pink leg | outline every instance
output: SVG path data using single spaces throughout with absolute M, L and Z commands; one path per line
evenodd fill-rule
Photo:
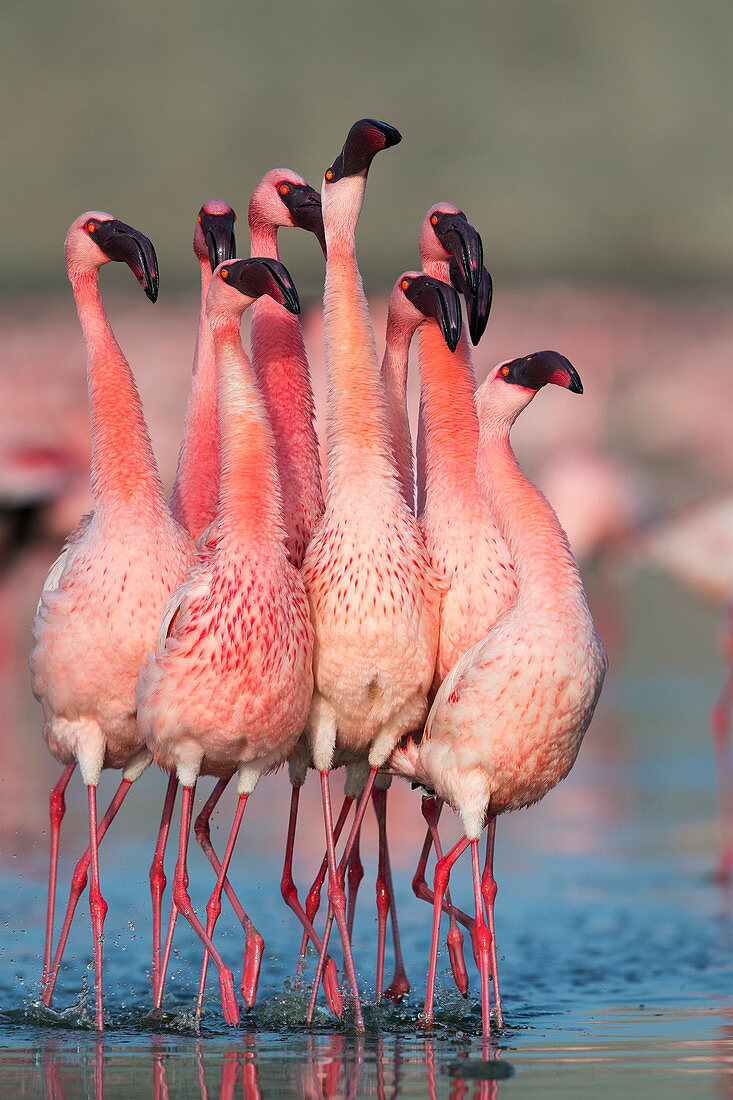
M 429 824 L 422 850 L 412 883 L 413 893 L 420 899 L 433 906 L 434 902 L 434 894 L 427 884 L 425 873 L 429 856 L 437 830 Z M 470 931 L 473 927 L 473 919 L 460 909 L 448 903 L 447 894 L 442 904 L 442 911 L 449 915 L 452 911 L 458 921 Z M 423 799 L 422 811 L 427 821 L 428 815 L 431 811 L 426 804 L 433 802 L 436 808 L 435 821 L 436 826 L 444 803 L 438 799 Z M 438 859 L 442 858 L 439 840 L 436 855 Z
M 245 947 L 242 972 L 241 991 L 248 1009 L 252 1008 L 255 1002 L 260 969 L 264 950 L 264 940 L 245 911 L 228 879 L 224 877 L 224 889 L 245 932 Z M 220 779 L 196 820 L 194 827 L 196 838 L 209 860 L 216 875 L 219 875 L 221 865 L 211 843 L 209 823 L 211 814 L 229 782 L 231 777 Z M 215 917 L 215 923 L 218 918 L 220 910 L 220 896 L 219 909 Z M 205 964 L 208 965 L 208 959 L 205 954 Z
M 376 900 L 378 920 L 378 933 L 376 987 L 376 1001 L 380 1002 L 382 998 L 387 917 L 390 906 L 390 897 L 387 887 L 385 868 L 386 836 L 386 791 L 374 787 L 372 791 L 372 800 L 377 818 L 379 847 L 378 866 L 376 885 Z
M 383 805 L 384 857 L 384 881 L 389 904 L 395 961 L 395 972 L 391 983 L 384 992 L 384 997 L 396 1004 L 400 1003 L 410 990 L 410 984 L 407 978 L 402 955 L 396 911 L 396 905 L 392 880 L 387 838 L 386 817 L 386 791 L 384 791 Z M 381 834 L 380 836 L 380 855 L 381 853 Z
M 218 951 L 193 911 L 187 888 L 186 856 L 191 820 L 194 789 L 183 787 L 179 852 L 173 887 L 173 899 L 178 910 L 189 922 L 211 955 L 219 973 L 220 991 L 224 1015 L 227 1023 L 237 1025 L 240 1021 L 240 1015 L 234 991 L 232 972 L 224 963 Z
M 87 882 L 87 877 L 91 856 L 91 846 L 77 862 L 72 878 L 69 899 L 51 970 L 46 987 L 43 991 L 42 998 L 44 1005 L 50 1006 L 62 958 L 76 907 Z M 101 821 L 96 839 L 97 845 L 101 842 L 109 826 L 116 815 L 130 788 L 131 782 L 127 780 L 122 780 Z M 95 816 L 96 814 L 96 796 L 95 798 Z
M 91 861 L 90 907 L 95 959 L 95 1015 L 96 1029 L 101 1032 L 104 1026 L 103 1017 L 103 980 L 102 963 L 103 925 L 108 907 L 101 894 L 99 876 L 96 799 L 96 786 L 88 785 L 89 828 Z
M 453 906 L 448 885 L 446 885 L 444 907 L 449 917 L 449 929 L 447 937 L 447 944 L 452 973 L 458 990 L 465 998 L 468 994 L 469 984 L 463 949 L 464 938 L 457 924 L 456 915 L 461 912 Z M 443 854 L 437 826 L 443 803 L 438 799 L 423 799 L 422 812 L 428 826 L 436 853 L 436 860 L 440 860 Z M 474 922 L 464 913 L 464 918 L 472 930 Z
M 440 928 L 443 899 L 452 866 L 469 844 L 468 837 L 463 837 L 442 859 L 438 860 L 435 868 L 433 918 L 431 949 L 425 1005 L 425 1023 L 431 1024 L 434 1017 L 434 996 Z
M 716 768 L 718 780 L 721 827 L 721 848 L 717 874 L 721 881 L 729 882 L 733 868 L 733 775 L 731 767 L 729 725 L 731 706 L 733 702 L 733 675 L 729 675 L 721 695 L 711 713 L 711 721 L 716 759 Z
M 174 899 L 172 899 L 171 904 L 165 944 L 163 950 L 159 972 L 159 979 L 157 987 L 154 987 L 154 1011 L 160 1010 L 162 1006 L 162 1000 L 164 989 L 164 985 L 172 946 L 172 942 L 178 913 L 178 909 Z M 185 879 L 186 887 L 188 884 L 187 871 L 185 874 Z
M 211 941 L 221 909 L 221 895 L 248 798 L 247 794 L 241 794 L 239 798 L 227 846 L 217 874 L 217 881 L 207 906 L 207 923 L 206 934 Z M 209 954 L 205 948 L 202 966 L 195 1018 L 200 1019 L 204 995 Z M 225 787 L 227 781 L 220 780 L 218 786 L 223 783 Z M 208 817 L 206 821 L 208 832 Z M 248 919 L 242 910 L 246 921 Z
M 65 813 L 65 791 L 76 764 L 71 764 L 64 769 L 50 796 L 50 854 L 46 930 L 42 983 L 42 989 L 45 989 L 49 979 L 51 966 L 53 931 L 60 827 Z
M 490 955 L 491 936 L 484 920 L 478 845 L 478 840 L 474 838 L 471 842 L 471 848 L 475 909 L 474 942 L 478 953 L 482 1008 L 482 1033 L 484 1038 L 488 1038 L 490 1034 L 490 995 L 489 991 Z
M 360 827 L 377 770 L 372 769 L 360 801 L 342 862 L 337 869 L 336 862 L 328 774 L 322 771 L 321 778 L 329 871 L 329 908 L 325 931 L 306 1021 L 311 1024 L 318 988 L 321 981 L 332 923 L 335 917 L 341 937 L 346 972 L 355 1002 L 355 1022 L 358 1032 L 364 1029 L 354 964 L 345 916 L 346 900 L 343 885 L 344 872 Z
M 489 818 L 487 834 L 486 859 L 481 884 L 481 888 L 488 919 L 488 928 L 491 942 L 490 947 L 490 957 L 491 973 L 494 995 L 494 1015 L 496 1026 L 501 1029 L 504 1025 L 498 978 L 498 966 L 495 934 L 494 905 L 497 892 L 497 887 L 493 872 L 494 847 L 495 843 L 496 816 Z
M 172 772 L 169 778 L 155 850 L 149 873 L 153 921 L 153 940 L 152 977 L 153 991 L 157 989 L 160 977 L 161 900 L 168 880 L 164 873 L 164 857 L 177 790 L 178 782 L 176 774 Z
M 321 942 L 314 929 L 311 921 L 303 909 L 298 897 L 292 874 L 292 865 L 300 786 L 293 785 L 291 795 L 291 803 L 285 857 L 281 885 L 281 895 L 303 926 L 305 940 L 310 937 L 320 954 Z M 329 956 L 324 966 L 323 987 L 331 1011 L 340 1018 L 344 1006 L 338 984 L 338 973 L 333 959 Z M 301 964 L 300 959 L 295 984 L 296 988 Z
M 307 896 L 305 909 L 308 919 L 312 924 L 319 909 L 321 891 L 328 869 L 327 855 L 325 855 L 317 876 Z M 345 795 L 334 830 L 334 844 L 338 841 L 346 821 L 350 809 L 354 799 Z M 301 972 L 303 960 L 305 956 L 309 934 L 305 931 L 302 939 L 296 976 L 296 981 Z
M 347 887 L 348 891 L 347 906 L 347 928 L 350 941 L 353 934 L 353 929 L 357 896 L 360 885 L 364 875 L 364 869 L 360 857 L 360 830 L 356 836 L 346 870 Z

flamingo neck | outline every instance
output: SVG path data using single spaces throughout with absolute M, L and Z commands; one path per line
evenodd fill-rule
M 459 501 L 465 501 L 477 493 L 476 466 L 479 432 L 474 400 L 475 382 L 470 354 L 463 335 L 455 352 L 450 353 L 437 324 L 423 325 L 418 335 L 421 391 L 418 448 L 418 508 L 420 513 L 427 506 L 434 510 L 454 512 Z
M 239 317 L 227 315 L 212 320 L 217 377 L 221 443 L 221 472 L 219 522 L 222 536 L 247 547 L 255 543 L 282 544 L 284 537 L 281 497 L 272 434 L 264 405 L 251 364 L 242 347 Z
M 206 311 L 206 299 L 212 273 L 208 259 L 201 261 L 201 302 L 191 384 L 186 410 L 177 471 L 171 499 L 171 508 L 174 517 L 196 540 L 216 518 L 219 497 L 220 449 L 216 370 L 213 339 Z
M 97 270 L 69 273 L 87 352 L 87 370 L 90 410 L 91 438 L 91 478 L 96 514 L 113 517 L 123 511 L 149 517 L 151 509 L 158 514 L 167 513 L 167 508 L 137 388 L 130 367 L 115 338 L 101 299 Z
M 390 311 L 387 321 L 385 353 L 382 361 L 381 376 L 386 398 L 387 417 L 394 461 L 403 497 L 410 510 L 414 512 L 414 467 L 412 451 L 412 443 L 407 406 L 407 386 L 409 351 L 414 329 L 402 322 L 396 320 Z
M 254 258 L 267 258 L 279 261 L 279 254 L 277 240 L 278 227 L 269 222 L 250 220 L 250 239 L 251 243 L 250 256 Z
M 340 201 L 336 216 L 329 217 L 330 207 L 324 205 L 324 222 L 328 253 L 324 295 L 324 336 L 328 382 L 327 450 L 326 476 L 327 494 L 335 491 L 337 486 L 348 481 L 353 484 L 354 471 L 359 471 L 359 477 L 385 484 L 394 484 L 395 472 L 387 423 L 385 400 L 379 370 L 374 332 L 356 259 L 354 232 L 361 204 L 357 201 L 355 216 L 353 207 Z M 359 176 L 344 182 L 364 182 Z
M 518 604 L 530 628 L 538 624 L 555 626 L 565 623 L 576 631 L 583 616 L 590 618 L 577 566 L 569 547 L 568 541 L 555 513 L 544 496 L 521 470 L 510 443 L 510 423 L 502 419 L 482 424 L 478 458 L 478 475 L 490 509 L 507 543 L 516 573 L 518 588 Z

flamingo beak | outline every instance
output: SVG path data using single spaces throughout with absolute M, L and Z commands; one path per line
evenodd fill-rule
M 288 192 L 284 195 L 280 191 L 280 196 L 297 226 L 314 234 L 318 240 L 326 257 L 326 244 L 320 194 L 313 188 L 307 185 L 288 183 Z
M 402 139 L 398 130 L 386 123 L 372 119 L 361 119 L 352 126 L 340 154 L 326 172 L 325 177 L 327 183 L 333 183 L 347 176 L 366 175 L 373 159 L 376 154 L 399 143 Z
M 249 297 L 257 298 L 267 294 L 290 312 L 296 315 L 300 314 L 300 304 L 296 288 L 287 269 L 280 262 L 267 258 L 253 258 L 245 260 L 236 260 L 226 266 L 227 283 Z
M 547 384 L 553 384 L 577 394 L 583 394 L 583 387 L 579 375 L 567 358 L 556 352 L 547 350 L 538 352 L 505 364 L 500 369 L 501 377 L 507 382 L 519 385 L 535 391 Z
M 125 263 L 130 267 L 151 303 L 157 301 L 159 286 L 159 273 L 157 259 L 154 247 L 149 238 L 134 228 L 116 219 L 98 223 L 94 236 L 95 243 L 110 260 Z
M 493 297 L 493 286 L 490 274 L 483 266 L 478 293 L 474 295 L 468 290 L 461 268 L 453 258 L 450 263 L 450 277 L 453 287 L 465 298 L 471 339 L 474 346 L 478 345 L 487 325 Z
M 209 255 L 209 261 L 213 272 L 220 263 L 232 259 L 236 256 L 236 243 L 234 229 L 235 216 L 233 212 L 224 214 L 209 214 L 202 210 L 199 216 L 202 231 Z
M 427 276 L 421 276 L 411 280 L 410 286 L 402 292 L 422 314 L 435 320 L 440 327 L 449 350 L 454 353 L 460 338 L 462 325 L 460 300 L 455 290 L 447 284 Z
M 471 294 L 475 295 L 479 292 L 483 263 L 483 249 L 481 237 L 477 230 L 470 224 L 462 213 L 436 213 L 433 225 L 434 231 L 443 249 L 452 256 L 460 267 L 467 286 Z

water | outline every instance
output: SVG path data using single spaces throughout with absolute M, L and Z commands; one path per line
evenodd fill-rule
M 192 1021 L 200 948 L 187 927 L 179 927 L 162 1020 L 150 1021 L 150 926 L 147 870 L 164 788 L 162 776 L 150 773 L 135 787 L 101 850 L 102 888 L 110 907 L 105 930 L 106 1033 L 99 1041 L 94 1033 L 90 934 L 86 900 L 81 901 L 51 1013 L 38 1009 L 45 908 L 47 790 L 56 772 L 38 742 L 37 719 L 19 672 L 15 737 L 24 738 L 20 754 L 7 747 L 0 835 L 0 1095 L 26 1097 L 312 1097 L 733 1096 L 733 896 L 713 880 L 717 840 L 714 774 L 705 714 L 724 674 L 715 646 L 715 617 L 648 576 L 621 590 L 596 589 L 592 597 L 602 633 L 612 641 L 613 672 L 601 707 L 571 777 L 536 808 L 500 820 L 497 835 L 497 935 L 507 1028 L 482 1050 L 475 970 L 467 1002 L 452 989 L 445 956 L 441 956 L 436 1026 L 428 1035 L 420 1024 L 431 911 L 411 895 L 410 880 L 421 837 L 417 793 L 402 785 L 390 797 L 394 869 L 406 964 L 414 990 L 400 1008 L 374 1006 L 375 924 L 373 896 L 375 832 L 371 814 L 362 852 L 366 870 L 355 929 L 355 954 L 365 997 L 366 1037 L 356 1037 L 348 1010 L 340 1024 L 321 1005 L 314 1029 L 305 1028 L 305 992 L 291 990 L 300 933 L 278 890 L 288 791 L 282 777 L 263 782 L 248 806 L 232 875 L 239 894 L 267 941 L 257 1006 L 236 1031 L 223 1024 L 216 981 L 210 977 L 201 1031 Z M 296 878 L 302 890 L 318 860 L 322 842 L 317 786 L 310 780 L 303 792 L 304 825 L 296 852 Z M 79 782 L 71 781 L 59 881 L 65 883 L 84 840 L 84 804 Z M 243 940 L 224 903 L 219 934 L 223 953 L 238 977 Z M 194 844 L 191 851 L 191 896 L 201 910 L 212 879 Z M 456 903 L 472 906 L 468 867 L 459 864 L 454 877 Z M 233 807 L 231 796 L 212 823 L 213 842 L 221 850 Z M 105 778 L 99 804 L 111 795 L 115 781 Z M 445 843 L 458 831 L 446 820 Z

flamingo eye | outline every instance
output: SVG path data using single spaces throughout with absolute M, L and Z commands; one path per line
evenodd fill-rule
M 402 280 L 401 285 L 402 288 L 405 292 L 409 288 L 410 284 L 408 280 Z
M 437 225 L 438 219 L 437 215 L 433 214 L 430 219 L 433 226 Z
M 230 276 L 229 275 L 228 269 L 223 269 L 221 272 L 221 277 L 222 279 L 226 279 Z
M 505 378 L 508 376 L 509 372 L 509 367 L 505 365 L 501 369 L 500 374 Z
M 333 178 L 333 173 L 331 169 L 328 169 L 325 174 L 325 179 L 330 182 Z
M 95 223 L 91 220 L 87 225 L 87 230 L 90 234 L 95 232 L 97 227 Z
M 236 222 L 237 220 L 237 215 L 235 214 L 233 214 L 233 222 Z
M 279 188 L 279 191 L 282 196 L 286 196 L 290 192 L 290 188 L 288 184 L 282 183 Z
M 200 214 L 197 216 L 197 220 L 200 225 L 202 222 L 202 218 Z

